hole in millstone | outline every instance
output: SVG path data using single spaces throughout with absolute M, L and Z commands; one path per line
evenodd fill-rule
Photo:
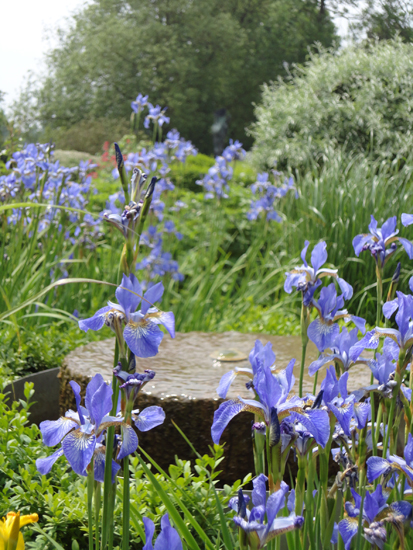
M 210 356 L 214 359 L 223 362 L 230 362 L 245 361 L 248 357 L 247 355 L 235 349 L 228 349 L 211 352 Z

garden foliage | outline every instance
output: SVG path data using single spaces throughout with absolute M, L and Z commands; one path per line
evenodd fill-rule
M 257 162 L 262 166 L 272 166 L 275 160 L 282 166 L 288 165 L 305 172 L 309 164 L 315 160 L 323 162 L 331 148 L 338 148 L 351 155 L 362 153 L 372 160 L 376 159 L 390 162 L 403 159 L 410 154 L 412 147 L 413 112 L 411 90 L 413 86 L 413 46 L 397 38 L 391 41 L 375 42 L 351 45 L 338 53 L 324 49 L 319 53 L 313 52 L 309 60 L 303 65 L 294 67 L 288 77 L 264 86 L 262 100 L 256 108 L 257 122 L 252 125 L 252 134 L 255 140 L 253 151 Z

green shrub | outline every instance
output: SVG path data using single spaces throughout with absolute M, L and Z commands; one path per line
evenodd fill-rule
M 56 129 L 46 128 L 45 133 L 46 140 L 54 142 L 58 149 L 83 152 L 93 155 L 100 154 L 105 141 L 112 143 L 121 139 L 123 135 L 129 131 L 129 121 L 126 119 L 119 119 L 100 118 L 96 119 L 88 119 L 78 122 L 66 129 L 62 128 Z
M 364 152 L 375 158 L 384 158 L 391 161 L 396 157 L 401 158 L 410 152 L 413 144 L 413 44 L 403 44 L 399 39 L 386 42 L 370 42 L 363 45 L 351 45 L 337 54 L 324 49 L 318 54 L 313 53 L 308 63 L 294 68 L 289 78 L 264 86 L 262 100 L 256 109 L 257 122 L 252 126 L 252 133 L 255 139 L 254 151 L 255 159 L 261 166 L 271 165 L 277 160 L 281 166 L 305 167 L 309 160 L 322 158 L 328 148 L 338 146 L 355 153 Z

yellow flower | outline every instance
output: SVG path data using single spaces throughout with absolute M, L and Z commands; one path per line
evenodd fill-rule
M 0 550 L 24 550 L 24 540 L 20 530 L 24 525 L 38 521 L 38 516 L 36 513 L 28 515 L 20 516 L 20 512 L 17 513 L 13 512 L 8 512 L 6 518 L 0 519 Z

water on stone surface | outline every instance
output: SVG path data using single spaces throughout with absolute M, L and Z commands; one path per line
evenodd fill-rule
M 216 358 L 221 353 L 229 350 L 238 352 L 247 357 L 257 338 L 263 343 L 272 342 L 275 355 L 277 369 L 283 370 L 292 358 L 296 359 L 294 374 L 296 378 L 294 390 L 298 395 L 298 386 L 301 352 L 301 336 L 280 336 L 257 334 L 245 334 L 237 332 L 214 333 L 191 332 L 176 334 L 175 340 L 165 336 L 162 342 L 157 356 L 145 359 L 137 358 L 137 368 L 141 372 L 145 369 L 150 369 L 156 372 L 155 378 L 145 386 L 143 392 L 165 398 L 173 398 L 218 399 L 216 389 L 223 374 L 237 367 L 250 367 L 248 359 L 237 361 L 220 361 L 211 357 L 212 353 Z M 112 377 L 112 370 L 115 339 L 111 339 L 90 343 L 71 352 L 65 360 L 70 372 L 92 377 L 99 372 L 109 381 Z M 357 365 L 350 370 L 348 386 L 350 392 L 370 383 L 370 369 L 364 365 Z M 310 341 L 307 350 L 306 365 L 303 388 L 305 393 L 312 393 L 314 378 L 308 375 L 308 365 L 318 357 L 318 351 Z M 252 397 L 245 387 L 247 378 L 242 375 L 236 377 L 227 396 L 231 398 L 238 396 Z M 326 366 L 319 370 L 318 389 L 325 375 Z

